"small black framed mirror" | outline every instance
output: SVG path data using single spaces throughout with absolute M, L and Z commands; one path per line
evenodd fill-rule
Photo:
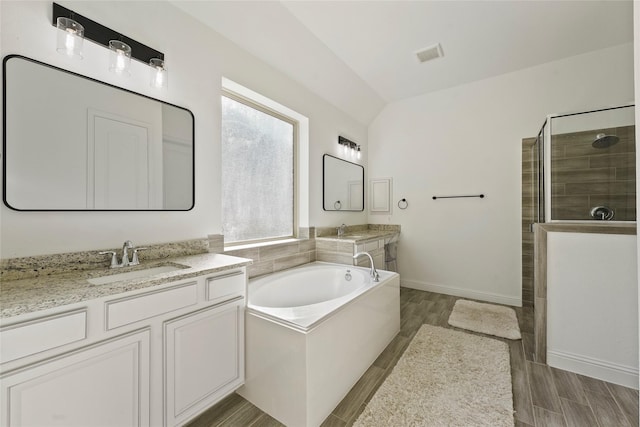
M 327 154 L 323 154 L 323 209 L 326 211 L 364 211 L 364 167 L 360 165 Z

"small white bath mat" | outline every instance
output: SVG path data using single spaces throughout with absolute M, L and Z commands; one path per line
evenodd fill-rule
M 509 339 L 521 339 L 521 336 L 515 311 L 507 307 L 465 300 L 457 300 L 450 316 L 448 320 L 448 324 L 455 327 Z
M 419 330 L 389 376 L 384 381 L 353 425 L 359 427 L 470 426 L 513 427 L 514 423 L 509 351 L 507 344 L 496 339 L 478 336 L 464 332 L 430 325 L 423 325 Z

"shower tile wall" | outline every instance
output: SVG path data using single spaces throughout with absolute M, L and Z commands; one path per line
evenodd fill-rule
M 590 211 L 592 207 L 605 205 L 615 210 L 614 220 L 625 221 L 632 221 L 636 220 L 635 197 L 635 126 L 622 127 L 587 131 L 552 136 L 551 146 L 552 220 L 591 220 Z M 599 132 L 609 135 L 615 135 L 620 138 L 618 143 L 607 148 L 593 148 L 592 143 Z
M 524 307 L 532 307 L 534 299 L 533 292 L 533 266 L 534 262 L 533 253 L 534 243 L 533 238 L 533 234 L 530 230 L 530 224 L 534 222 L 535 205 L 534 201 L 537 196 L 534 181 L 534 162 L 533 147 L 536 140 L 535 138 L 522 139 L 522 303 Z

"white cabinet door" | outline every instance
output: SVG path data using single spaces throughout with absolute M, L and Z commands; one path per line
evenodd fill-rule
M 244 299 L 240 298 L 232 302 L 205 309 L 165 322 L 165 359 L 166 363 L 165 402 L 165 425 L 173 426 L 181 424 L 238 388 L 244 381 Z
M 2 418 L 0 424 L 13 427 L 40 426 L 54 427 L 59 426 L 106 427 L 149 426 L 149 344 L 150 334 L 148 329 L 115 338 L 28 366 L 2 376 L 1 387 Z

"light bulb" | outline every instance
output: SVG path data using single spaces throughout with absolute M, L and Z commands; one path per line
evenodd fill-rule
M 73 56 L 75 48 L 75 33 L 76 32 L 71 29 L 66 29 L 67 33 L 65 36 L 65 44 L 66 54 L 69 56 Z
M 154 81 L 155 88 L 156 87 L 161 87 L 163 86 L 164 78 L 163 79 L 164 74 L 163 74 L 162 70 L 157 70 L 156 73 L 156 77 Z
M 360 160 L 361 158 L 361 150 L 359 145 L 358 144 L 357 151 L 357 159 Z
M 125 68 L 125 60 L 124 53 L 122 50 L 118 49 L 116 51 L 116 59 L 115 70 L 117 73 L 121 73 Z

